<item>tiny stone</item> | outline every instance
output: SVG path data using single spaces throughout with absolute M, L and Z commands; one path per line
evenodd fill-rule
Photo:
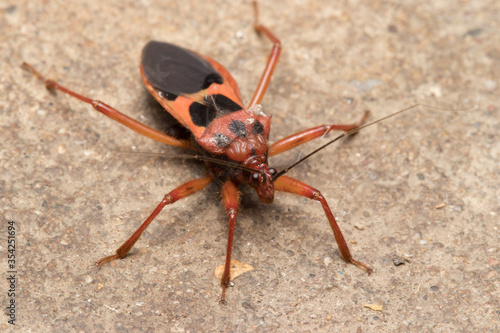
M 440 209 L 445 207 L 447 205 L 443 202 L 435 206 L 436 209 Z
M 395 266 L 405 265 L 403 264 L 405 264 L 405 260 L 399 257 L 395 257 L 397 258 L 393 258 L 393 262 Z
M 59 154 L 63 154 L 66 153 L 66 147 L 63 145 L 59 145 L 57 149 L 57 150 Z
M 332 258 L 330 257 L 325 257 L 323 261 L 325 265 L 326 266 L 328 267 L 330 265 L 334 262 Z

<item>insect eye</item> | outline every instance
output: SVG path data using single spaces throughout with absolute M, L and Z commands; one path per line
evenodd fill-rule
M 269 172 L 271 175 L 275 175 L 277 173 L 276 169 L 272 168 L 271 169 L 270 167 Z
M 259 173 L 253 173 L 252 176 L 252 180 L 257 181 L 259 180 Z

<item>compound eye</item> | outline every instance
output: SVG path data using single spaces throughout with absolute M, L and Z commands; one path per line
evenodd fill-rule
M 271 175 L 275 175 L 277 173 L 276 169 L 272 168 L 271 169 L 270 167 L 269 172 Z
M 255 182 L 258 182 L 259 180 L 259 178 L 260 174 L 258 173 L 253 173 L 251 177 L 253 178 L 251 179 Z

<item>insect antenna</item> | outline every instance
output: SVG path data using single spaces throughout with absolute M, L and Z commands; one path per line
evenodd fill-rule
M 206 161 L 212 163 L 227 166 L 238 169 L 254 173 L 259 173 L 264 175 L 263 171 L 257 170 L 247 167 L 244 166 L 238 163 L 219 159 L 207 156 L 200 155 L 178 154 L 180 155 L 166 156 L 169 157 L 174 157 L 185 158 L 189 159 L 189 158 L 202 161 Z
M 134 153 L 157 156 L 167 158 L 193 159 L 200 161 L 206 161 L 212 163 L 226 166 L 234 168 L 239 169 L 253 173 L 257 173 L 264 174 L 263 171 L 253 169 L 242 165 L 238 163 L 202 155 L 178 154 L 167 155 L 159 153 L 140 151 L 134 151 Z M 120 153 L 131 153 L 128 151 L 117 151 Z
M 463 109 L 453 110 L 431 106 L 419 103 L 403 109 L 387 116 L 381 118 L 369 123 L 346 132 L 338 136 L 301 158 L 297 161 L 289 166 L 278 172 L 272 178 L 273 182 L 293 168 L 315 154 L 337 141 L 343 138 L 356 133 L 363 129 L 405 112 L 415 108 L 421 106 L 432 109 L 444 111 L 464 111 L 474 107 L 475 106 L 471 106 Z

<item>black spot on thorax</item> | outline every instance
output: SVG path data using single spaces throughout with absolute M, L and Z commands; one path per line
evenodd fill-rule
M 229 124 L 229 129 L 236 135 L 240 137 L 246 137 L 248 134 L 246 130 L 245 124 L 242 121 L 234 120 Z
M 253 131 L 252 129 L 253 134 L 263 134 L 264 130 L 264 125 L 258 121 L 254 121 L 253 126 Z
M 215 133 L 214 135 L 214 139 L 217 146 L 221 148 L 225 148 L 231 143 L 231 139 L 225 135 L 220 133 Z

